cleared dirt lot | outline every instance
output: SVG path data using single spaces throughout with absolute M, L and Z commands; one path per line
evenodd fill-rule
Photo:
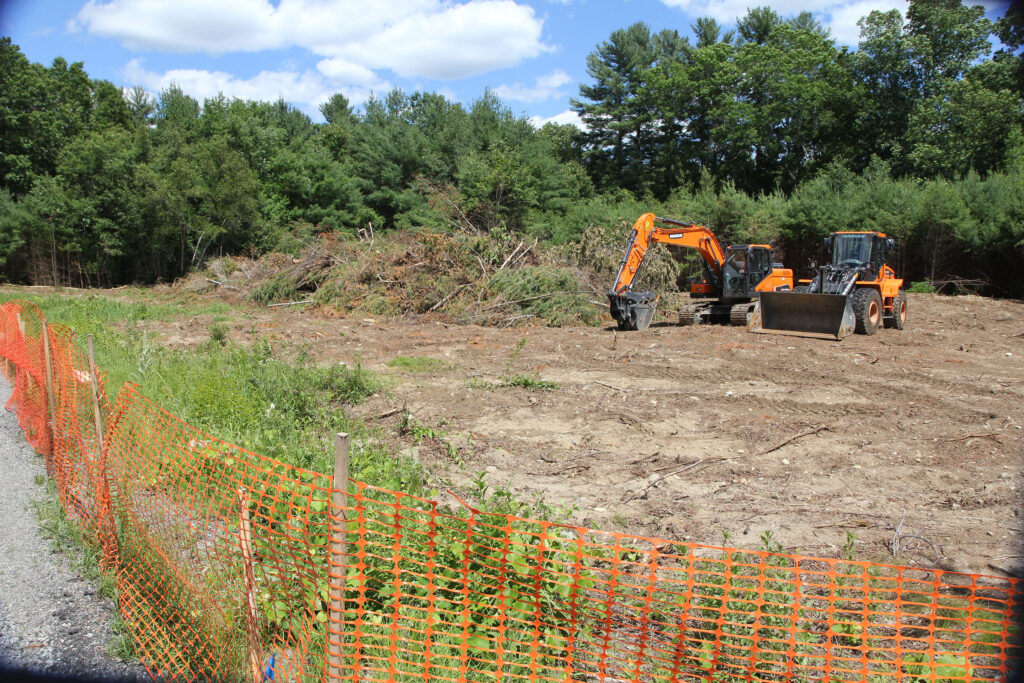
M 1020 516 L 1024 475 L 1024 302 L 911 294 L 907 328 L 833 342 L 799 337 L 752 334 L 739 327 L 679 327 L 668 322 L 672 310 L 647 331 L 620 333 L 608 328 L 504 329 L 447 325 L 431 318 L 387 320 L 330 317 L 293 308 L 261 309 L 231 324 L 231 337 L 241 342 L 267 336 L 283 351 L 304 349 L 319 362 L 360 363 L 393 379 L 391 386 L 356 409 L 359 415 L 388 428 L 398 448 L 409 450 L 430 468 L 441 487 L 466 488 L 480 471 L 491 484 L 506 486 L 523 498 L 572 508 L 572 520 L 610 530 L 711 544 L 757 548 L 766 529 L 789 552 L 860 559 L 988 573 L 1024 573 L 1024 520 Z M 205 319 L 149 326 L 167 345 L 188 345 L 208 338 Z M 412 436 L 398 434 L 402 407 L 440 436 L 412 444 Z M 500 386 L 502 378 L 517 375 L 555 382 L 555 390 Z M 440 362 L 412 368 L 387 364 L 400 357 L 426 357 Z

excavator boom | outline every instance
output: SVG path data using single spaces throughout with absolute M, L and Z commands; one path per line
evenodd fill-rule
M 611 315 L 618 323 L 619 328 L 625 330 L 642 330 L 648 327 L 652 319 L 659 296 L 651 292 L 632 292 L 632 288 L 652 243 L 674 244 L 696 249 L 705 262 L 712 277 L 720 290 L 723 265 L 726 259 L 726 254 L 714 234 L 705 226 L 658 217 L 651 213 L 645 213 L 636 221 L 613 287 L 608 293 Z M 656 221 L 663 225 L 655 225 Z
M 727 254 L 713 233 L 705 226 L 658 217 L 651 213 L 645 213 L 636 222 L 615 282 L 610 293 L 621 295 L 630 290 L 652 243 L 673 244 L 696 249 L 713 274 L 720 277 Z M 656 220 L 665 225 L 655 225 Z

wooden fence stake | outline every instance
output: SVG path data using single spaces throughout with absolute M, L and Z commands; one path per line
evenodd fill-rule
M 249 660 L 254 683 L 261 683 L 262 679 L 261 664 L 262 657 L 259 639 L 257 605 L 256 605 L 251 526 L 248 498 L 243 488 L 239 488 L 238 494 L 241 516 L 240 530 L 239 534 L 244 566 L 244 579 L 246 598 L 246 608 L 245 612 L 248 640 Z
M 347 547 L 347 529 L 343 509 L 346 505 L 349 478 L 350 450 L 350 438 L 348 433 L 337 433 L 335 437 L 335 454 L 330 515 L 333 520 L 331 524 L 329 566 L 329 572 L 338 572 L 340 577 L 330 577 L 331 597 L 329 616 L 327 624 L 329 649 L 328 656 L 328 676 L 333 679 L 340 679 L 342 675 L 343 628 L 345 619 L 345 571 Z M 331 633 L 329 629 L 336 629 L 338 633 Z
M 93 335 L 88 335 L 88 358 L 94 408 L 94 420 L 97 437 L 99 454 L 103 452 L 104 444 L 103 426 L 99 398 L 100 394 L 99 390 L 98 371 L 95 363 Z
M 55 427 L 57 419 L 57 410 L 53 385 L 53 378 L 51 352 L 48 324 L 45 318 L 42 323 L 42 329 L 47 397 L 47 424 L 50 447 L 45 459 L 47 472 L 52 478 L 52 466 L 55 444 Z

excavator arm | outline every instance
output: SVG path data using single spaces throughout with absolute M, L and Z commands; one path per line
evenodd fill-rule
M 651 244 L 656 243 L 673 244 L 685 247 L 696 249 L 714 277 L 721 277 L 722 267 L 726 260 L 726 253 L 715 236 L 707 227 L 693 223 L 687 223 L 659 217 L 650 212 L 641 216 L 636 222 L 612 290 L 618 296 L 630 290 L 644 261 Z M 665 225 L 655 225 L 656 221 Z
M 611 315 L 617 322 L 620 329 L 643 330 L 650 324 L 659 296 L 649 292 L 633 292 L 632 288 L 651 245 L 655 243 L 674 244 L 697 250 L 713 279 L 720 284 L 723 264 L 726 260 L 726 253 L 713 233 L 705 226 L 657 217 L 652 212 L 641 216 L 636 222 L 612 290 L 608 292 Z

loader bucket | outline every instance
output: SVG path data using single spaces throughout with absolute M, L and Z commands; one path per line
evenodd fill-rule
M 845 295 L 789 292 L 761 292 L 754 312 L 750 329 L 755 332 L 792 334 L 822 337 L 840 340 L 854 332 L 855 320 L 851 297 Z

